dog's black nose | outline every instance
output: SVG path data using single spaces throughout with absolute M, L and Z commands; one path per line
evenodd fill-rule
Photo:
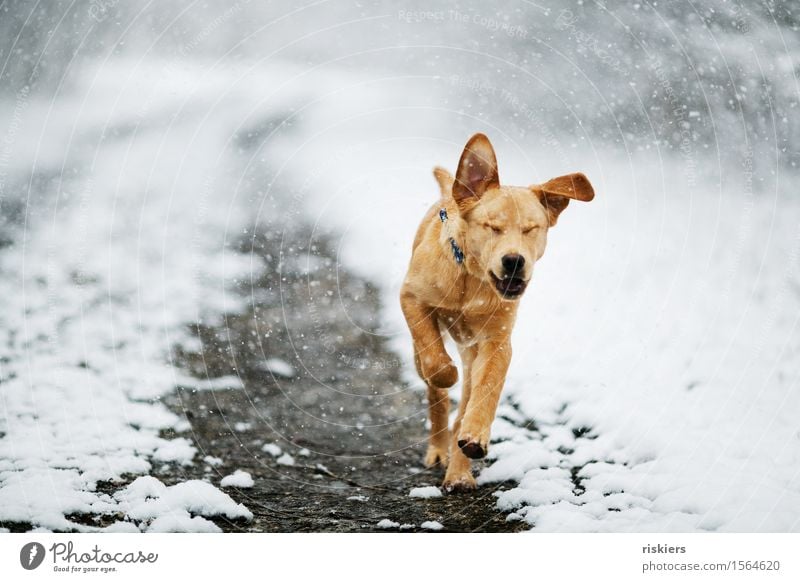
M 518 254 L 510 254 L 502 257 L 502 265 L 509 276 L 520 276 L 525 266 L 525 260 L 523 256 Z

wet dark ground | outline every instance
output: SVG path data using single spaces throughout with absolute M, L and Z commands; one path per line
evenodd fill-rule
M 387 347 L 379 325 L 380 304 L 377 289 L 344 269 L 336 259 L 334 244 L 294 225 L 291 232 L 275 230 L 274 236 L 262 235 L 248 241 L 242 250 L 262 257 L 266 265 L 265 275 L 239 289 L 249 298 L 249 308 L 215 326 L 197 326 L 194 330 L 204 346 L 201 351 L 176 350 L 176 362 L 201 379 L 238 374 L 245 388 L 210 391 L 179 389 L 165 403 L 191 424 L 190 436 L 200 455 L 191 467 L 161 467 L 158 477 L 167 484 L 191 478 L 208 479 L 217 486 L 222 477 L 240 469 L 252 474 L 254 487 L 224 489 L 255 514 L 251 523 L 214 519 L 225 532 L 338 532 L 377 531 L 377 523 L 385 518 L 404 525 L 404 531 L 423 531 L 422 522 L 437 521 L 448 531 L 508 532 L 521 529 L 519 522 L 509 522 L 495 507 L 494 492 L 503 485 L 482 486 L 475 493 L 431 499 L 409 498 L 411 488 L 441 483 L 442 471 L 425 469 L 422 462 L 426 444 L 426 404 L 422 392 L 410 389 L 400 378 L 400 361 Z M 291 365 L 295 373 L 289 377 L 270 371 L 266 362 L 276 357 Z M 261 447 L 272 442 L 292 457 L 295 465 L 287 466 Z M 222 460 L 218 467 L 199 460 L 208 455 Z

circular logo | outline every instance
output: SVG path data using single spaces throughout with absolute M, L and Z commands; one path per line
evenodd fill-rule
M 40 566 L 45 557 L 45 549 L 43 545 L 37 542 L 30 542 L 23 546 L 20 552 L 20 562 L 23 568 L 27 570 L 33 570 Z

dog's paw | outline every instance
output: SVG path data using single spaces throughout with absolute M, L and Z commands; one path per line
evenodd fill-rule
M 480 459 L 486 456 L 488 448 L 480 443 L 473 440 L 465 439 L 458 441 L 458 445 L 464 455 L 471 459 Z
M 457 443 L 464 455 L 471 459 L 481 459 L 487 455 L 490 437 L 490 423 L 482 422 L 476 419 L 468 413 L 463 420 L 457 439 Z
M 449 458 L 449 452 L 447 446 L 443 448 L 438 446 L 429 445 L 425 457 L 424 463 L 427 468 L 432 468 L 438 466 L 445 468 L 447 467 Z
M 442 486 L 445 492 L 449 494 L 456 493 L 464 493 L 473 491 L 477 488 L 477 484 L 471 473 L 462 473 L 462 474 L 450 476 L 446 476 Z
M 449 388 L 456 384 L 458 380 L 458 371 L 456 367 L 449 358 L 445 361 L 429 367 L 425 365 L 425 379 L 429 385 L 439 388 Z

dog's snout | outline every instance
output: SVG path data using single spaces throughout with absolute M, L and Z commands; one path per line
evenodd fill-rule
M 502 256 L 501 262 L 504 269 L 509 275 L 520 275 L 524 269 L 525 263 L 525 259 L 522 255 L 516 254 L 510 254 Z

